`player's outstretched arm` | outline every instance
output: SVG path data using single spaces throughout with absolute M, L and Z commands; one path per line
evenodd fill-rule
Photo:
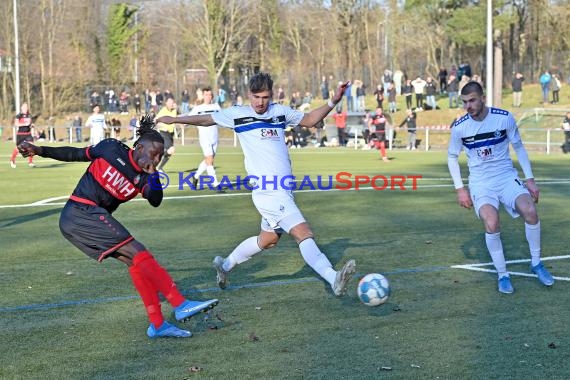
M 172 124 L 174 123 L 181 124 L 185 124 L 199 126 L 211 126 L 215 124 L 213 119 L 210 114 L 206 114 L 202 115 L 190 115 L 174 117 L 170 116 L 162 116 L 156 119 L 156 123 Z
M 38 146 L 26 141 L 18 145 L 18 149 L 22 156 L 27 157 L 36 155 L 61 161 L 71 162 L 72 161 L 90 161 L 90 160 L 87 154 L 87 149 L 83 148 L 65 147 L 56 147 Z
M 330 100 L 325 104 L 313 110 L 305 115 L 299 124 L 300 126 L 309 128 L 312 127 L 324 119 L 337 104 L 341 101 L 344 94 L 346 87 L 351 83 L 348 81 L 340 84 L 334 94 L 331 100 Z

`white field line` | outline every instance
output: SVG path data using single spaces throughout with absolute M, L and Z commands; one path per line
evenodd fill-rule
M 481 267 L 489 266 L 493 266 L 492 262 L 487 263 L 467 264 L 458 265 L 454 265 L 450 268 L 458 269 L 462 269 L 481 272 L 492 273 L 497 273 L 497 271 L 493 269 L 487 269 Z M 542 261 L 557 260 L 561 260 L 570 258 L 570 255 L 565 255 L 561 256 L 543 257 L 541 259 Z M 507 271 L 510 275 L 526 277 L 538 277 L 534 274 L 522 272 Z M 506 261 L 507 264 L 511 264 L 524 263 L 530 262 L 530 259 L 520 259 L 516 260 L 512 260 Z M 554 279 L 562 281 L 570 281 L 570 278 L 568 277 L 553 276 Z

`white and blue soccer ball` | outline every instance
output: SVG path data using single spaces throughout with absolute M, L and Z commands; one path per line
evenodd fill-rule
M 390 294 L 390 286 L 386 277 L 377 273 L 371 273 L 364 276 L 358 283 L 357 291 L 359 299 L 367 306 L 377 306 L 386 302 Z

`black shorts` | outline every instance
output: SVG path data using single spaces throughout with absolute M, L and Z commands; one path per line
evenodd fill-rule
M 166 155 L 167 150 L 174 145 L 174 134 L 172 133 L 161 131 L 160 130 L 160 134 L 163 138 L 164 142 L 164 152 Z
M 23 142 L 26 141 L 33 142 L 33 136 L 32 138 L 31 134 L 21 135 L 17 134 L 16 137 L 16 146 L 17 146 Z
M 69 200 L 64 207 L 60 215 L 59 226 L 64 237 L 88 256 L 93 259 L 101 261 L 121 247 L 134 239 L 127 229 L 120 223 L 105 209 L 97 206 L 93 206 Z
M 387 141 L 385 131 L 377 131 L 372 134 L 373 138 L 377 140 L 379 142 L 383 142 Z

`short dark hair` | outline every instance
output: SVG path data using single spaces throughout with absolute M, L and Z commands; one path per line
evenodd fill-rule
M 264 91 L 268 91 L 273 92 L 273 81 L 270 74 L 261 72 L 258 72 L 251 77 L 249 81 L 249 90 L 253 93 L 258 93 Z
M 471 82 L 466 83 L 462 89 L 461 91 L 461 95 L 467 95 L 473 93 L 475 93 L 480 96 L 484 95 L 484 92 L 482 87 L 478 82 L 474 81 L 469 81 Z

